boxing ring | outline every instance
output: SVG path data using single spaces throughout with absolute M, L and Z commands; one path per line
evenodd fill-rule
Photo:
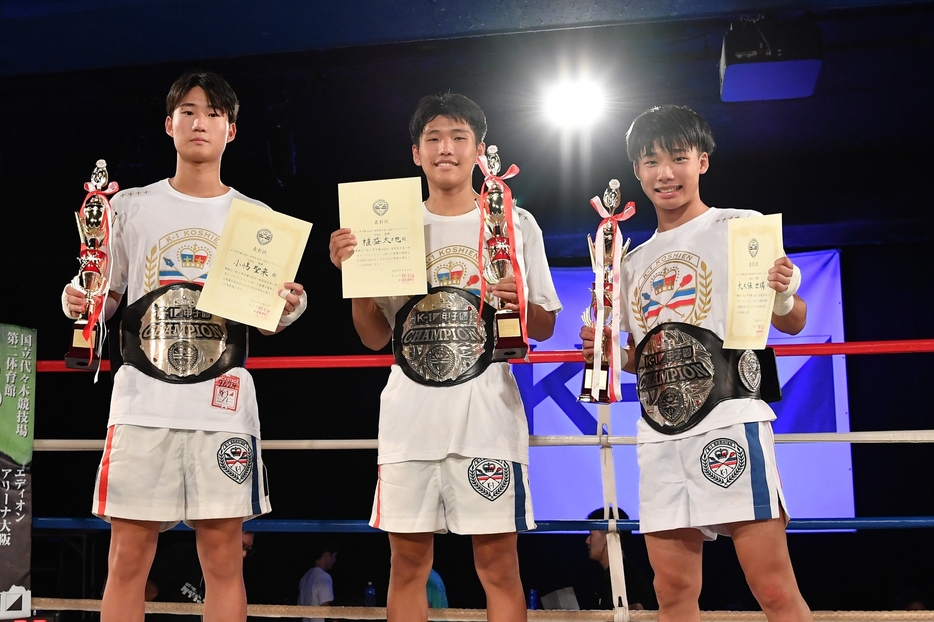
M 928 353 L 934 352 L 934 339 L 778 345 L 773 347 L 777 356 L 814 356 Z M 387 367 L 394 361 L 391 355 L 255 357 L 248 360 L 246 367 L 251 370 Z M 934 430 L 775 434 L 775 443 L 934 443 Z M 787 529 L 811 531 L 934 528 L 934 516 L 902 517 L 791 519 Z M 313 607 L 251 604 L 247 609 L 250 616 L 276 618 L 321 617 L 334 619 L 385 620 L 387 609 L 372 607 Z M 250 522 L 250 532 L 301 532 L 360 533 L 377 531 L 361 520 L 293 520 L 255 519 Z M 615 610 L 591 611 L 536 610 L 527 612 L 531 621 L 648 621 L 658 619 L 655 611 L 631 611 L 625 606 Z M 616 445 L 636 445 L 636 437 L 612 435 L 599 425 L 597 435 L 530 436 L 530 445 L 541 447 L 572 446 L 592 446 L 607 450 Z M 934 621 L 934 610 L 919 611 L 814 611 L 814 619 L 820 621 Z M 373 439 L 343 439 L 339 440 L 262 440 L 262 451 L 377 449 L 377 441 Z M 576 520 L 537 520 L 537 532 L 587 531 L 591 529 L 629 531 L 638 529 L 638 521 Z M 109 525 L 97 518 L 49 518 L 35 517 L 33 530 L 107 530 Z M 55 598 L 32 596 L 32 609 L 48 611 L 100 611 L 100 600 Z M 104 440 L 34 439 L 34 451 L 103 451 Z M 479 621 L 487 619 L 485 610 L 451 609 L 431 609 L 428 620 Z M 766 620 L 763 612 L 705 611 L 700 616 L 706 622 L 740 622 Z M 579 350 L 530 352 L 528 363 L 581 363 Z M 201 604 L 146 602 L 146 613 L 197 614 L 204 608 Z M 59 361 L 37 361 L 36 372 L 71 372 Z M 108 361 L 102 361 L 102 370 L 109 369 Z

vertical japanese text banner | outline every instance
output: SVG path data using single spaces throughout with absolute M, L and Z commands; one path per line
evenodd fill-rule
M 34 431 L 34 399 L 36 356 L 35 352 L 36 330 L 0 323 L 0 363 L 2 367 L 2 392 L 0 396 L 0 621 L 28 616 L 30 609 L 31 491 L 31 465 Z

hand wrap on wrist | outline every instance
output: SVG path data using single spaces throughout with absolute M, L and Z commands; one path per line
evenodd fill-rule
M 773 314 L 780 316 L 784 316 L 791 312 L 794 306 L 794 294 L 798 291 L 801 281 L 801 272 L 797 265 L 794 265 L 792 275 L 786 291 L 781 293 L 776 293 L 773 308 Z
M 620 347 L 620 367 L 621 369 L 625 367 L 629 360 L 629 350 L 625 347 Z
M 295 321 L 303 314 L 307 307 L 307 292 L 303 291 L 300 297 L 300 300 L 298 304 L 290 313 L 282 315 L 278 323 L 279 326 L 286 327 L 290 325 Z M 287 295 L 289 292 L 283 292 Z

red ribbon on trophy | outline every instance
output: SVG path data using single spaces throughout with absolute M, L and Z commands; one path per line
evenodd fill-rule
M 517 232 L 514 220 L 514 202 L 511 190 L 504 181 L 519 174 L 519 168 L 514 164 L 510 165 L 504 174 L 499 175 L 500 161 L 496 146 L 492 145 L 487 149 L 489 156 L 484 155 L 478 156 L 478 164 L 484 176 L 479 198 L 481 209 L 481 219 L 479 237 L 479 252 L 478 263 L 481 276 L 480 293 L 480 314 L 485 303 L 487 278 L 485 276 L 490 267 L 506 263 L 507 258 L 516 281 L 519 323 L 523 342 L 527 333 L 527 314 L 524 278 L 520 257 L 522 250 L 519 246 L 521 242 L 521 231 Z M 489 248 L 490 256 L 488 266 L 484 266 L 484 247 Z M 523 358 L 527 352 L 527 343 L 519 348 L 520 352 L 517 358 Z M 489 242 L 486 241 L 485 227 L 491 227 L 492 236 Z
M 72 281 L 72 285 L 84 293 L 87 303 L 86 310 L 75 323 L 72 343 L 65 357 L 66 366 L 73 369 L 99 370 L 99 359 L 106 330 L 105 319 L 103 315 L 109 290 L 110 265 L 108 256 L 113 212 L 108 197 L 120 190 L 117 182 L 109 182 L 105 160 L 98 160 L 89 181 L 84 184 L 87 195 L 75 215 L 80 237 L 79 271 Z
M 103 219 L 101 225 L 102 233 L 97 244 L 93 248 L 88 245 L 88 238 L 82 236 L 79 258 L 83 270 L 97 272 L 107 285 L 103 290 L 92 296 L 88 311 L 88 322 L 83 331 L 86 340 L 90 340 L 93 327 L 99 322 L 103 323 L 101 315 L 105 307 L 105 298 L 109 291 L 109 258 L 106 253 L 98 249 L 109 247 L 112 217 L 112 209 L 108 196 L 120 191 L 117 182 L 111 180 L 106 188 L 97 188 L 90 182 L 85 182 L 84 187 L 88 192 L 77 214 L 79 225 L 86 222 L 86 212 L 88 201 L 93 197 L 99 197 L 103 207 Z
M 606 306 L 610 308 L 612 321 L 610 322 L 611 334 L 607 391 L 610 404 L 622 400 L 620 377 L 621 366 L 619 319 L 622 314 L 620 272 L 620 264 L 629 244 L 628 240 L 624 243 L 619 224 L 634 215 L 636 210 L 634 202 L 628 202 L 622 211 L 614 214 L 615 208 L 618 204 L 618 181 L 612 180 L 603 200 L 596 195 L 589 201 L 602 219 L 596 233 L 597 243 L 593 244 L 593 256 L 595 277 L 594 286 L 594 328 L 595 332 L 594 349 L 594 378 L 600 371 L 600 362 L 603 358 L 603 328 L 606 324 L 605 313 Z M 607 227 L 612 229 L 612 241 L 610 245 L 610 257 L 606 258 L 606 247 L 604 243 Z M 600 383 L 595 381 L 591 387 L 591 395 L 594 401 L 599 402 Z M 611 300 L 606 299 L 606 277 L 608 273 L 611 277 Z M 605 264 L 609 258 L 609 271 Z

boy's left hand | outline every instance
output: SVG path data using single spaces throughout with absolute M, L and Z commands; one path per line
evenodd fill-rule
M 786 292 L 791 282 L 794 266 L 790 259 L 786 255 L 775 260 L 774 266 L 768 270 L 768 285 L 778 293 L 781 294 Z
M 279 326 L 287 326 L 296 320 L 304 311 L 307 306 L 307 296 L 302 285 L 296 282 L 288 282 L 283 284 L 283 287 L 278 294 L 286 300 L 279 322 Z
M 517 288 L 515 274 L 504 278 L 490 288 L 489 293 L 504 303 L 504 308 L 514 311 L 519 311 Z

